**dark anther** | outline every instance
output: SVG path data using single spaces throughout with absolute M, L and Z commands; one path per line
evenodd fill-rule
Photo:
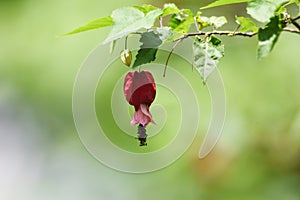
M 146 139 L 147 141 L 147 136 L 145 127 L 141 124 L 139 124 L 138 127 L 138 131 L 137 136 L 138 134 L 138 139 L 140 142 L 140 146 L 147 146 Z

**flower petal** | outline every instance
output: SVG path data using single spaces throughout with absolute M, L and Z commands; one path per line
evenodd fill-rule
M 149 109 L 147 105 L 143 104 L 141 104 L 139 109 L 135 112 L 133 117 L 131 121 L 131 125 L 142 124 L 144 126 L 146 126 L 151 122 L 155 124 L 155 122 L 153 121 L 151 113 L 150 114 Z
M 154 79 L 151 73 L 147 71 L 143 71 L 139 72 L 135 71 L 136 72 L 130 72 L 125 76 L 124 87 L 124 94 L 126 99 L 129 103 L 129 104 L 134 106 L 136 111 L 138 110 L 141 104 L 145 104 L 149 106 L 151 105 L 155 98 L 156 92 L 156 86 L 154 80 Z

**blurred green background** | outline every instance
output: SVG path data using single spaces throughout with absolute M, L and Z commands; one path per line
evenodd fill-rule
M 56 37 L 92 19 L 108 15 L 115 9 L 123 6 L 147 3 L 161 6 L 164 1 L 129 1 L 75 0 L 71 1 L 59 0 L 0 0 L 0 11 L 1 34 L 0 43 L 0 199 L 11 200 L 20 199 L 24 200 L 47 199 L 65 200 L 72 199 L 218 199 L 300 199 L 300 95 L 299 91 L 300 81 L 299 50 L 300 36 L 289 33 L 283 33 L 270 56 L 260 62 L 256 60 L 256 38 L 223 38 L 225 45 L 226 55 L 219 65 L 226 89 L 227 99 L 227 116 L 222 136 L 213 152 L 203 160 L 198 159 L 198 150 L 208 126 L 210 111 L 205 108 L 201 114 L 204 120 L 200 122 L 198 137 L 183 157 L 167 168 L 152 173 L 137 175 L 122 173 L 111 169 L 101 164 L 89 154 L 79 140 L 72 117 L 72 87 L 79 67 L 91 50 L 104 40 L 110 29 L 105 29 L 67 37 Z M 241 4 L 203 11 L 208 15 L 226 15 L 229 21 L 233 22 L 235 14 L 244 16 L 245 4 Z M 191 8 L 195 11 L 201 6 L 206 5 L 209 1 L 173 1 L 181 7 Z M 203 92 L 204 100 L 208 93 L 199 81 L 199 92 Z M 204 101 L 203 107 L 210 107 L 209 101 Z M 234 29 L 229 25 L 224 28 Z

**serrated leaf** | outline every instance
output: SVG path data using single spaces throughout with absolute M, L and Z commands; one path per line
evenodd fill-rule
M 287 8 L 282 6 L 281 6 L 276 10 L 276 14 L 274 15 L 279 14 L 285 14 L 283 13 L 287 12 Z
M 279 18 L 280 17 L 276 16 L 272 18 L 271 19 L 271 20 L 266 26 L 264 29 L 260 28 L 258 32 L 258 37 L 259 41 L 258 46 L 258 59 L 261 59 L 265 57 L 270 53 L 278 39 L 279 36 L 282 30 L 282 26 L 280 23 Z
M 257 20 L 264 23 L 269 22 L 270 18 L 273 16 L 276 10 L 282 3 L 287 2 L 287 0 L 252 0 L 252 1 L 248 3 L 247 9 L 247 13 L 252 17 Z
M 143 64 L 149 63 L 155 60 L 156 59 L 156 55 L 158 48 L 162 43 L 163 42 L 160 38 L 159 34 L 154 32 L 155 31 L 150 31 L 148 32 L 144 32 L 141 36 L 140 40 L 139 41 L 143 44 L 140 46 L 140 50 L 139 50 L 134 63 L 133 66 L 133 68 L 137 67 Z
M 153 10 L 144 15 L 144 13 L 139 10 L 132 7 L 125 7 L 113 11 L 111 16 L 114 21 L 114 24 L 111 31 L 109 35 L 103 43 L 105 44 L 114 40 L 118 39 L 122 37 L 138 30 L 142 28 L 144 28 L 148 29 L 152 27 L 154 23 L 156 18 L 161 14 L 162 14 L 162 11 L 158 9 L 157 10 Z
M 159 9 L 158 8 L 153 6 L 149 4 L 145 4 L 141 6 L 132 6 L 135 8 L 139 10 L 145 14 L 149 13 L 151 11 Z
M 237 17 L 236 15 L 235 19 L 236 17 L 236 21 L 241 27 L 240 31 L 243 32 L 251 31 L 252 32 L 256 32 L 258 31 L 258 27 L 248 18 L 242 17 Z
M 204 9 L 211 8 L 224 5 L 239 3 L 248 2 L 252 0 L 219 0 L 217 1 L 216 1 L 206 6 L 200 8 L 200 9 Z
M 132 68 L 135 68 L 142 65 L 142 64 L 146 64 L 151 62 L 155 60 L 156 59 L 156 55 L 158 48 L 146 48 L 138 50 L 138 55 L 137 53 L 136 58 Z
M 227 21 L 225 17 L 223 16 L 219 17 L 213 16 L 209 18 L 204 16 L 198 16 L 196 19 L 198 23 L 199 27 L 200 30 L 206 27 L 210 26 L 214 26 L 215 28 L 219 28 L 225 24 L 227 23 Z
M 219 17 L 213 16 L 209 18 L 210 24 L 216 28 L 220 28 L 222 26 L 227 23 L 227 21 L 225 17 L 223 16 Z
M 109 26 L 112 26 L 114 24 L 113 20 L 110 16 L 106 16 L 108 17 L 105 17 L 93 20 L 84 25 L 79 27 L 68 33 L 64 34 L 64 36 L 65 36 L 82 32 L 92 30 Z
M 178 13 L 174 14 L 170 19 L 168 24 L 173 30 L 173 31 L 181 33 L 186 33 L 189 31 L 190 27 L 190 25 L 194 23 L 194 16 L 192 11 L 188 9 L 183 9 Z
M 146 32 L 142 33 L 140 40 L 139 41 L 143 44 L 139 47 L 142 48 L 156 48 L 162 44 L 162 40 L 160 38 L 158 34 L 153 31 L 148 31 L 150 32 Z
M 166 16 L 172 14 L 174 14 L 180 12 L 180 8 L 179 10 L 178 7 L 173 3 L 166 3 L 168 4 L 164 4 L 163 11 L 163 12 L 162 16 Z
M 194 64 L 196 68 L 202 77 L 204 84 L 209 76 L 215 69 L 216 68 L 219 61 L 224 55 L 224 45 L 222 45 L 220 40 L 217 38 L 213 36 L 212 35 L 209 41 L 203 41 L 198 37 L 196 37 L 193 44 L 194 60 Z
M 169 27 L 160 27 L 156 29 L 156 33 L 157 33 L 161 41 L 163 42 L 170 39 L 171 37 L 172 39 L 173 33 L 173 32 L 171 28 Z
M 196 20 L 198 24 L 199 30 L 200 30 L 206 27 L 211 26 L 210 21 L 208 17 L 202 16 L 197 13 Z

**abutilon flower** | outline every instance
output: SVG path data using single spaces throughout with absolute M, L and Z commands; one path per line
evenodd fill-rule
M 130 124 L 134 125 L 139 124 L 138 129 L 138 138 L 140 141 L 140 146 L 146 145 L 146 138 L 147 136 L 145 128 L 150 122 L 155 123 L 152 118 L 152 116 L 149 110 L 150 106 L 154 100 L 156 95 L 156 86 L 152 74 L 148 71 L 143 71 L 139 72 L 135 71 L 134 72 L 130 72 L 126 74 L 124 82 L 124 93 L 125 97 L 129 104 L 134 106 L 135 112 Z

